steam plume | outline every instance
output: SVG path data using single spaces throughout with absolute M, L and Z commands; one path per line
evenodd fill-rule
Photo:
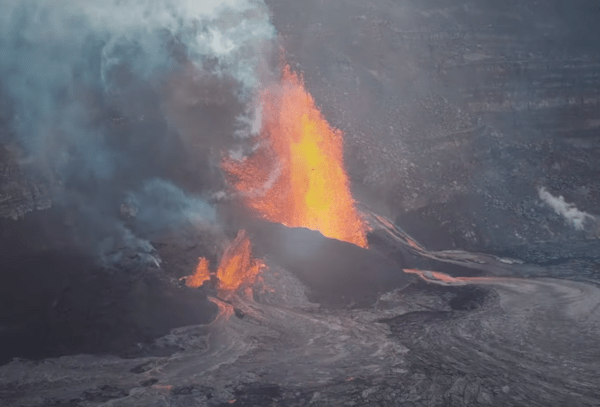
M 239 135 L 256 130 L 250 102 L 259 80 L 258 74 L 274 32 L 265 6 L 261 0 L 62 0 L 4 0 L 0 6 L 0 98 L 10 103 L 12 113 L 10 141 L 19 144 L 31 162 L 59 186 L 54 202 L 86 213 L 87 225 L 113 222 L 115 231 L 125 230 L 113 210 L 126 197 L 142 202 L 144 197 L 159 193 L 169 197 L 161 202 L 169 207 L 163 213 L 156 205 L 140 209 L 139 222 L 158 227 L 181 218 L 210 220 L 212 212 L 196 197 L 188 197 L 176 183 L 171 167 L 186 160 L 191 136 L 212 138 L 209 121 L 179 129 L 181 110 L 189 108 L 167 91 L 170 85 L 169 79 L 184 71 L 194 73 L 183 77 L 192 82 L 200 77 L 229 85 L 217 87 L 218 97 L 208 96 L 210 100 L 185 113 L 202 116 L 197 110 L 219 98 L 225 101 L 220 111 L 236 123 L 230 133 Z M 188 138 L 179 136 L 186 131 Z
M 573 226 L 577 230 L 584 230 L 584 225 L 586 221 L 595 220 L 595 217 L 585 212 L 579 210 L 572 204 L 566 202 L 562 196 L 555 197 L 544 188 L 542 187 L 538 189 L 539 197 L 559 215 L 563 216 L 567 222 Z

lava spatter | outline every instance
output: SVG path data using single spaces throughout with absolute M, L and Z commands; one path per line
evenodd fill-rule
M 216 275 L 218 281 L 217 288 L 221 294 L 226 296 L 230 293 L 235 291 L 239 288 L 250 287 L 254 284 L 260 272 L 265 266 L 264 262 L 252 256 L 252 246 L 245 230 L 240 230 L 235 238 L 228 246 L 225 250 L 217 268 Z M 185 278 L 187 287 L 196 288 L 201 286 L 205 281 L 210 280 L 210 269 L 208 259 L 201 257 L 194 274 Z
M 200 258 L 194 274 L 185 278 L 185 282 L 186 286 L 193 288 L 197 288 L 201 286 L 204 282 L 210 280 L 210 276 L 209 263 L 208 259 L 204 258 Z

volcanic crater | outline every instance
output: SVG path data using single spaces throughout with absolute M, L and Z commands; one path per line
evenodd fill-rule
M 0 86 L 0 332 L 0 405 L 15 406 L 597 406 L 600 402 L 600 227 L 597 173 L 600 73 L 597 28 L 598 7 L 590 1 L 561 2 L 432 0 L 428 1 L 228 1 L 214 5 L 160 0 L 147 7 L 128 1 L 12 4 L 0 4 Z

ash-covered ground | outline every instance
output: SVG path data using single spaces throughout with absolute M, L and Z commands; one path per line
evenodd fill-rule
M 600 406 L 600 290 L 600 188 L 598 182 L 600 55 L 598 5 L 592 0 L 560 1 L 439 0 L 423 1 L 231 1 L 219 3 L 158 1 L 143 10 L 136 1 L 108 1 L 104 8 L 85 1 L 25 1 L 0 4 L 0 293 L 0 405 L 11 406 Z M 231 209 L 218 162 L 247 138 L 261 113 L 251 110 L 254 81 L 271 80 L 280 55 L 301 74 L 327 121 L 344 132 L 345 160 L 355 196 L 372 227 L 368 251 L 314 233 L 251 220 Z M 198 289 L 187 288 L 179 278 L 192 274 L 201 255 L 215 264 L 240 226 L 248 227 L 255 251 L 268 265 L 253 288 L 223 297 L 213 279 Z
M 570 280 L 561 267 L 526 265 L 507 258 L 463 252 L 428 252 L 410 245 L 401 231 L 376 225 L 379 237 L 404 255 L 436 262 L 443 274 L 425 273 L 422 278 L 411 278 L 397 266 L 395 284 L 389 284 L 374 300 L 357 305 L 351 296 L 305 279 L 303 273 L 292 266 L 293 273 L 276 265 L 282 255 L 266 256 L 268 266 L 252 289 L 219 300 L 205 285 L 202 289 L 219 309 L 216 319 L 207 324 L 178 328 L 129 355 L 77 355 L 33 361 L 17 359 L 0 368 L 0 397 L 6 406 L 303 406 L 307 405 L 324 406 L 448 406 L 597 406 L 599 365 L 597 337 L 600 332 L 600 290 L 597 275 L 580 282 Z M 313 270 L 326 274 L 333 260 L 312 259 Z M 351 272 L 339 284 L 363 284 Z M 313 232 L 299 229 L 285 232 L 314 238 Z M 584 272 L 583 267 L 572 265 L 569 272 Z M 599 246 L 589 254 L 600 257 Z M 179 296 L 193 289 L 183 288 Z M 362 293 L 372 293 L 368 287 Z

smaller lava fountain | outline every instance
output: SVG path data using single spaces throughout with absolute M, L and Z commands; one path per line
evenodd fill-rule
M 197 288 L 201 286 L 204 282 L 210 280 L 210 275 L 209 260 L 204 257 L 200 258 L 194 274 L 190 276 L 184 277 L 187 286 L 193 288 Z
M 251 286 L 255 281 L 260 271 L 266 265 L 260 260 L 254 259 L 252 255 L 251 243 L 246 234 L 245 230 L 240 230 L 234 241 L 229 245 L 225 251 L 218 267 L 217 276 L 219 280 L 218 289 L 226 291 L 234 291 L 244 285 Z
M 242 196 L 246 205 L 254 210 L 266 220 L 292 227 L 303 227 L 319 231 L 325 236 L 352 243 L 362 247 L 367 247 L 366 231 L 367 227 L 354 205 L 343 161 L 343 141 L 341 131 L 330 127 L 317 108 L 311 95 L 306 91 L 302 80 L 286 66 L 282 70 L 281 82 L 264 88 L 261 96 L 262 118 L 262 130 L 256 141 L 257 147 L 251 156 L 238 160 L 227 158 L 221 163 L 229 182 Z
M 265 265 L 262 261 L 253 257 L 251 243 L 247 236 L 245 230 L 240 230 L 237 236 L 225 250 L 219 264 L 216 274 L 219 281 L 218 286 L 219 291 L 226 294 L 235 291 L 240 287 L 251 286 L 255 281 L 258 275 Z M 194 275 L 189 276 L 185 278 L 187 287 L 197 288 L 201 286 L 204 282 L 210 280 L 210 267 L 208 259 L 204 258 L 200 258 Z

